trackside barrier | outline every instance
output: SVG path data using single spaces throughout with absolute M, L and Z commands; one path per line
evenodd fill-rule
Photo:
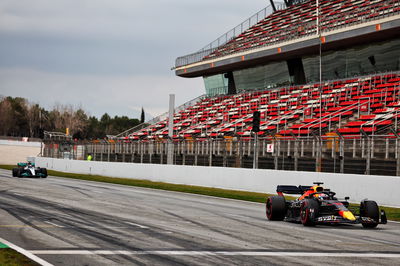
M 349 196 L 351 202 L 359 202 L 366 198 L 377 201 L 378 204 L 387 206 L 400 207 L 400 193 L 397 192 L 400 185 L 400 178 L 392 176 L 362 175 L 306 172 L 294 171 L 286 171 L 234 168 L 190 166 L 146 164 L 68 160 L 43 157 L 35 157 L 36 166 L 45 167 L 51 170 L 82 174 L 88 174 L 115 177 L 138 179 L 161 182 L 236 190 L 265 193 L 276 193 L 276 187 L 278 184 L 289 185 L 309 185 L 316 181 L 324 182 L 325 186 L 338 193 L 336 197 L 341 198 Z

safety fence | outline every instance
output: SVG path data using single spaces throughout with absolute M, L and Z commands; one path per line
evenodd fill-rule
M 316 137 L 298 138 L 261 138 L 256 141 L 252 138 L 210 139 L 203 140 L 159 141 L 105 141 L 94 143 L 69 143 L 45 142 L 42 153 L 44 157 L 85 160 L 90 153 L 93 161 L 162 164 L 167 164 L 168 152 L 172 153 L 172 163 L 176 165 L 214 166 L 225 167 L 250 168 L 301 171 L 309 171 L 356 174 L 379 175 L 400 176 L 400 136 L 366 136 L 349 139 L 336 136 L 327 137 L 322 139 Z

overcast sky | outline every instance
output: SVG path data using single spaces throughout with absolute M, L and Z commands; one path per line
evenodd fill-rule
M 99 117 L 106 112 L 112 116 L 121 115 L 138 118 L 142 106 L 149 115 L 156 116 L 168 110 L 168 95 L 172 93 L 176 95 L 176 106 L 205 93 L 202 78 L 190 79 L 176 77 L 171 68 L 174 64 L 176 57 L 195 52 L 269 4 L 268 0 L 118 0 L 0 0 L 0 96 L 26 97 L 31 103 L 38 103 L 49 110 L 56 104 L 71 104 L 77 107 L 81 106 L 91 115 Z

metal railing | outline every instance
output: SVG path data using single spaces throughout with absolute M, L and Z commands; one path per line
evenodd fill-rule
M 175 67 L 179 67 L 201 61 L 201 59 L 210 54 L 214 51 L 219 47 L 225 44 L 233 39 L 248 29 L 256 24 L 262 19 L 273 13 L 273 8 L 269 5 L 253 15 L 244 21 L 204 47 L 197 52 L 187 55 L 176 58 L 176 62 Z M 282 10 L 286 8 L 283 3 L 279 3 L 275 5 L 277 10 Z

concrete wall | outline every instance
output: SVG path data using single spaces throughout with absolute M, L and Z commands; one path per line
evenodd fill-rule
M 67 160 L 38 157 L 34 159 L 38 166 L 45 167 L 49 169 L 66 172 L 138 179 L 190 185 L 266 193 L 275 193 L 277 184 L 290 185 L 310 185 L 316 181 L 324 182 L 325 186 L 338 193 L 339 199 L 349 195 L 351 202 L 359 202 L 363 199 L 368 198 L 377 201 L 379 205 L 400 207 L 400 193 L 397 192 L 400 188 L 400 177 L 358 175 L 323 173 L 267 170 L 213 167 L 188 166 L 144 164 L 102 162 Z

